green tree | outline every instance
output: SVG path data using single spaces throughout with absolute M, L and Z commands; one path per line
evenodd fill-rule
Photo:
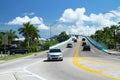
M 0 44 L 2 44 L 2 33 L 0 31 Z
M 120 34 L 119 31 L 118 31 L 120 27 L 120 26 L 116 25 L 113 25 L 109 27 L 105 27 L 101 30 L 97 30 L 94 35 L 91 35 L 92 38 L 96 40 L 96 41 L 105 45 L 109 48 L 111 48 L 112 46 L 112 49 L 117 41 L 119 44 L 120 36 L 119 38 Z
M 68 39 L 69 37 L 64 30 L 63 32 L 61 32 L 58 36 L 57 40 L 60 42 L 62 42 Z
M 17 33 L 11 29 L 5 33 L 8 35 L 8 44 L 12 44 L 10 43 L 16 39 L 14 38 L 18 38 L 18 36 L 14 33 Z
M 31 22 L 26 22 L 28 23 L 23 23 L 23 27 L 22 27 L 18 29 L 20 35 L 21 33 L 25 38 L 25 43 L 29 46 L 33 46 L 35 41 L 39 39 L 40 37 L 38 28 L 31 24 L 29 23 Z

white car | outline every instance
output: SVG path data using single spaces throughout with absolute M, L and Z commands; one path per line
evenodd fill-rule
M 58 60 L 63 61 L 63 54 L 61 50 L 59 49 L 49 49 L 49 52 L 47 52 L 47 59 L 50 60 Z

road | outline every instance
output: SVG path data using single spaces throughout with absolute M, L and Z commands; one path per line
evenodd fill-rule
M 115 74 L 108 74 L 108 72 L 110 73 L 114 73 L 109 70 L 111 67 L 115 69 L 117 69 L 117 71 L 120 71 L 119 67 L 120 65 L 120 56 L 112 55 L 110 55 L 101 51 L 97 49 L 88 42 L 88 45 L 89 43 L 91 47 L 91 51 L 82 51 L 81 40 L 80 40 L 76 43 L 71 43 L 75 46 L 72 48 L 66 48 L 66 44 L 59 47 L 60 48 L 62 49 L 64 56 L 64 57 L 63 61 L 47 61 L 46 54 L 46 52 L 42 52 L 41 54 L 33 55 L 32 56 L 19 59 L 9 61 L 5 63 L 0 64 L 0 74 L 2 75 L 8 73 L 12 73 L 15 78 L 20 78 L 16 80 L 18 80 L 22 79 L 23 80 L 119 80 L 120 77 L 115 75 L 119 75 L 119 73 Z M 0 79 L 1 80 L 1 77 Z

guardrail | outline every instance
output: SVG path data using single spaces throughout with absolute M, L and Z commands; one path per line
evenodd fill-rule
M 97 48 L 103 51 L 108 53 L 109 52 L 108 49 L 103 46 L 91 38 L 87 36 L 84 36 L 89 42 Z
M 69 39 L 63 42 L 57 44 L 49 47 L 49 49 L 55 48 L 59 46 L 63 45 L 67 43 L 71 40 L 72 40 L 71 36 Z
M 115 54 L 120 55 L 120 52 L 111 50 L 108 49 L 103 46 L 91 38 L 87 36 L 84 36 L 89 42 L 97 48 L 109 54 L 113 54 L 117 55 Z

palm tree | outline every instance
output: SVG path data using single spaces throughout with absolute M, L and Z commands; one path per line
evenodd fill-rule
M 95 33 L 95 38 L 97 42 L 102 42 L 103 40 L 103 31 L 101 30 L 97 30 Z
M 112 25 L 111 28 L 110 27 L 114 40 L 114 47 L 116 50 L 116 45 L 117 35 L 117 31 L 119 28 L 120 27 L 116 25 Z
M 64 31 L 60 33 L 58 37 L 58 41 L 61 42 L 62 42 L 68 39 L 69 37 L 65 31 Z
M 2 33 L 0 31 L 0 44 L 2 44 Z
M 37 40 L 40 36 L 39 37 L 39 32 L 38 28 L 31 24 L 29 23 L 31 22 L 26 22 L 28 23 L 23 23 L 23 27 L 22 27 L 18 29 L 20 35 L 21 33 L 25 38 L 25 42 L 27 42 L 28 47 L 32 45 L 36 38 Z
M 8 35 L 8 44 L 12 44 L 10 43 L 16 39 L 14 38 L 18 38 L 19 37 L 15 34 L 15 30 L 14 32 L 11 28 L 10 30 L 5 33 Z

